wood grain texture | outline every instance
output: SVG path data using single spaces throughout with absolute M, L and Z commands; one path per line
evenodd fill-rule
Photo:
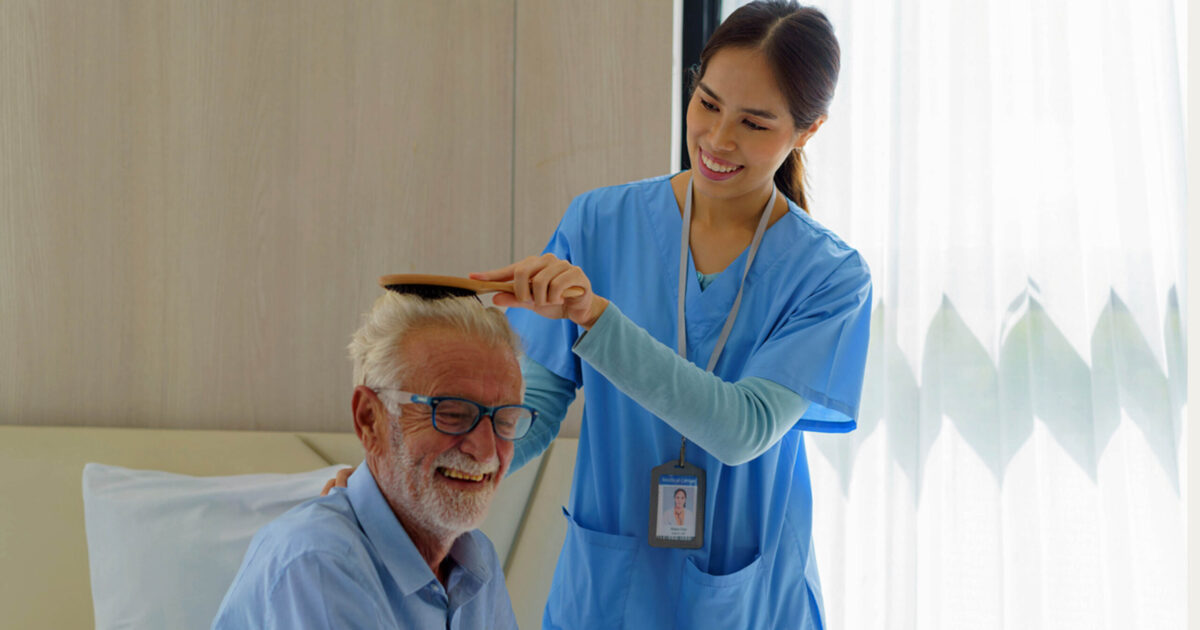
M 522 0 L 517 11 L 514 201 L 515 253 L 519 257 L 541 251 L 572 197 L 588 190 L 666 173 L 670 163 L 672 86 L 672 4 L 668 2 L 638 2 L 634 0 L 573 4 L 568 11 L 552 0 Z
M 516 102 L 514 164 L 514 258 L 541 253 L 572 198 L 593 188 L 623 183 L 667 173 L 671 163 L 671 106 L 676 97 L 672 89 L 672 33 L 673 3 L 666 1 L 615 0 L 608 2 L 571 2 L 569 10 L 554 0 L 520 0 L 516 14 Z M 560 435 L 578 437 L 582 396 L 570 408 Z
M 513 1 L 360 5 L 351 3 L 217 0 L 203 3 L 111 0 L 84 3 L 6 2 L 0 8 L 0 153 L 0 423 L 296 430 L 348 430 L 350 369 L 344 345 L 379 290 L 375 280 L 385 272 L 434 272 L 460 275 L 506 263 L 510 255 L 511 205 Z
M 670 163 L 671 2 L 490 0 L 366 5 L 310 1 L 99 0 L 85 3 L 14 0 L 0 4 L 0 195 L 0 424 L 69 425 L 313 431 L 348 430 L 350 368 L 344 345 L 377 294 L 378 275 L 403 272 L 463 275 L 540 251 L 571 198 L 585 190 L 663 173 Z M 573 409 L 563 435 L 578 434 L 578 403 Z

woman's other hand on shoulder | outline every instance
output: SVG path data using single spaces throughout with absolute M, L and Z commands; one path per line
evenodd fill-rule
M 352 473 L 355 471 L 356 467 L 342 469 L 337 472 L 334 478 L 327 481 L 319 496 L 325 496 L 335 487 L 339 487 L 344 488 L 348 486 L 348 480 Z

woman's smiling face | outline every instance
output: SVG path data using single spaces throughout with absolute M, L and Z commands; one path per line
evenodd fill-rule
M 821 123 L 816 123 L 807 130 L 797 130 L 787 103 L 765 58 L 757 50 L 741 48 L 723 48 L 713 55 L 698 81 L 687 110 L 687 141 L 696 192 L 713 198 L 733 200 L 746 196 L 757 198 L 769 194 L 775 173 L 790 151 L 803 145 Z

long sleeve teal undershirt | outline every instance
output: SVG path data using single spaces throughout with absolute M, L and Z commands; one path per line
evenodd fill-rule
M 523 355 L 520 359 L 520 366 L 525 386 L 524 403 L 539 411 L 537 418 L 526 435 L 514 443 L 514 452 L 508 473 L 511 474 L 543 453 L 558 434 L 563 420 L 570 404 L 576 396 L 576 388 L 572 382 L 559 376 L 532 359 Z
M 730 383 L 681 358 L 677 352 L 658 341 L 626 317 L 615 305 L 610 303 L 596 323 L 576 341 L 573 351 L 603 375 L 619 389 L 692 441 L 729 466 L 749 461 L 771 448 L 807 410 L 808 402 L 790 389 L 766 379 L 753 377 Z M 573 383 L 554 374 L 533 360 L 523 357 L 521 365 L 526 385 L 526 402 L 540 411 L 538 420 L 527 436 L 516 443 L 510 470 L 515 470 L 545 450 L 558 432 L 563 417 L 575 394 Z

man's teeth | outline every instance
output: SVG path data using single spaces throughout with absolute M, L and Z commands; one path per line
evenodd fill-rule
M 720 166 L 715 163 L 702 154 L 701 158 L 704 164 L 711 170 L 722 173 L 727 173 L 738 169 L 740 167 L 734 166 Z
M 445 476 L 454 479 L 476 482 L 483 481 L 486 476 L 485 474 L 471 474 L 461 471 L 443 468 L 439 471 Z

